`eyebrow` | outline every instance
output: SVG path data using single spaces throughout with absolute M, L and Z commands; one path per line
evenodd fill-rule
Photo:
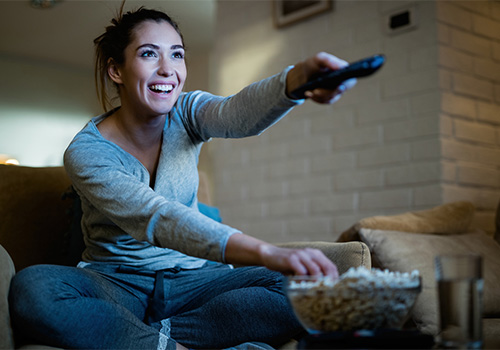
M 160 46 L 150 43 L 145 44 L 141 45 L 136 49 L 139 50 L 147 47 L 152 48 L 157 50 L 160 49 Z M 179 44 L 175 44 L 170 47 L 170 50 L 176 50 L 181 49 L 185 50 L 184 46 Z

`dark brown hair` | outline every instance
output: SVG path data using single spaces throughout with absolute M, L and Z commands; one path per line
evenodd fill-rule
M 123 1 L 117 17 L 111 20 L 111 24 L 106 28 L 105 32 L 94 40 L 95 50 L 95 80 L 97 93 L 100 103 L 106 113 L 112 105 L 108 92 L 109 83 L 112 82 L 109 77 L 107 71 L 110 58 L 118 65 L 123 64 L 125 59 L 124 53 L 126 48 L 132 40 L 133 30 L 141 23 L 149 20 L 158 22 L 165 21 L 171 25 L 177 32 L 180 36 L 184 44 L 184 39 L 176 22 L 172 20 L 170 16 L 161 11 L 146 9 L 142 7 L 137 10 L 128 12 L 123 15 L 123 8 L 126 1 Z

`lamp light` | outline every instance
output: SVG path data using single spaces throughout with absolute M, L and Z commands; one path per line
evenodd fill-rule
M 0 164 L 11 165 L 18 165 L 20 164 L 18 160 L 8 155 L 4 154 L 0 154 Z

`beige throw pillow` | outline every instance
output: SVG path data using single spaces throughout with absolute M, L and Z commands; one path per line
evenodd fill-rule
M 438 309 L 437 294 L 434 270 L 434 260 L 435 256 L 444 254 L 477 253 L 484 257 L 483 276 L 485 281 L 484 292 L 484 316 L 500 317 L 500 290 L 498 286 L 500 282 L 500 245 L 493 239 L 480 231 L 458 235 L 444 236 L 428 234 L 417 234 L 404 232 L 361 229 L 360 234 L 362 241 L 366 243 L 378 261 L 379 266 L 394 271 L 409 272 L 415 270 L 419 270 L 423 280 L 423 290 L 416 303 L 412 316 L 417 326 L 423 333 L 436 335 L 438 328 Z

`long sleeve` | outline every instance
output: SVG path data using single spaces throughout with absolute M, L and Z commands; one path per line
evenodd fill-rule
M 115 144 L 103 138 L 96 125 L 109 115 L 94 118 L 74 139 L 65 153 L 65 167 L 82 201 L 83 212 L 82 227 L 87 248 L 84 253 L 84 260 L 116 263 L 160 269 L 178 266 L 185 268 L 200 267 L 206 260 L 224 261 L 225 246 L 230 236 L 240 231 L 205 217 L 197 209 L 198 172 L 197 165 L 202 142 L 213 137 L 242 137 L 260 133 L 287 113 L 296 102 L 288 100 L 284 95 L 283 73 L 255 84 L 228 98 L 217 97 L 203 92 L 183 93 L 164 126 L 162 147 L 154 187 L 150 188 L 149 172 L 138 160 Z
M 213 137 L 226 138 L 239 138 L 258 135 L 277 122 L 294 107 L 301 103 L 305 100 L 291 100 L 285 95 L 286 76 L 291 66 L 281 73 L 250 85 L 234 95 L 227 97 L 215 96 L 205 92 L 197 91 L 183 95 L 172 113 L 177 114 L 182 113 L 182 119 L 188 132 L 194 141 L 206 141 Z

